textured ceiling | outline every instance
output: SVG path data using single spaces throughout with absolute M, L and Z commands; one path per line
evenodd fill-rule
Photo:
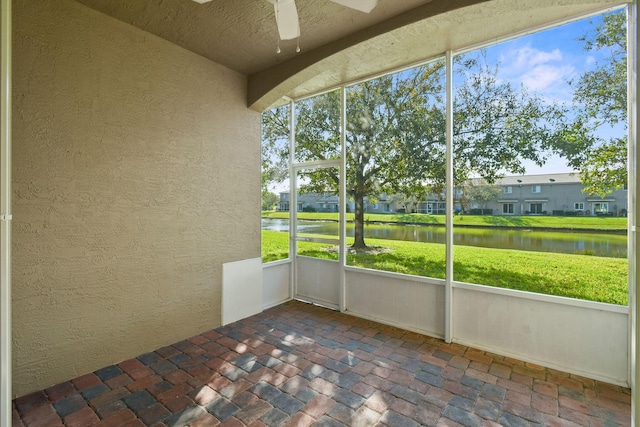
M 76 0 L 80 3 L 144 30 L 244 74 L 250 74 L 270 67 L 296 56 L 296 41 L 281 41 L 281 54 L 276 54 L 278 36 L 273 5 L 266 0 L 213 0 L 209 3 L 199 4 L 191 0 Z M 369 14 L 350 9 L 327 0 L 297 0 L 301 31 L 300 46 L 303 52 L 314 49 L 386 20 L 423 4 L 429 3 L 433 0 L 379 0 L 377 7 Z
M 317 49 L 292 58 L 287 62 L 256 73 L 249 76 L 248 105 L 259 111 L 287 102 L 285 97 L 294 99 L 322 91 L 343 84 L 442 55 L 449 50 L 454 52 L 497 41 L 568 20 L 599 12 L 623 4 L 618 1 L 602 0 L 462 0 L 435 0 L 411 11 Z
M 296 53 L 296 40 L 281 42 L 281 54 L 276 54 L 278 36 L 273 5 L 266 0 L 215 0 L 201 5 L 191 0 L 75 0 L 80 3 L 151 33 L 248 76 L 247 103 L 250 108 L 260 111 L 285 102 L 287 97 L 295 99 L 348 82 L 440 55 L 449 50 L 455 51 L 539 28 L 543 26 L 624 4 L 622 0 L 379 0 L 376 8 L 369 15 L 326 0 L 296 0 L 300 21 L 300 53 Z

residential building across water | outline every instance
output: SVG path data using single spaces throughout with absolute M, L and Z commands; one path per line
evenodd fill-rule
M 509 176 L 499 179 L 491 185 L 479 179 L 469 180 L 463 187 L 454 189 L 454 208 L 456 213 L 483 215 L 553 215 L 576 216 L 626 216 L 628 211 L 628 192 L 626 188 L 612 191 L 604 197 L 583 192 L 584 186 L 577 175 L 569 173 L 558 173 L 554 174 Z M 445 195 L 441 193 L 428 193 L 411 197 L 381 194 L 376 197 L 364 198 L 364 210 L 368 213 L 399 213 L 412 212 L 432 214 L 446 214 L 446 202 Z M 297 211 L 324 212 L 339 212 L 339 197 L 332 193 L 300 193 L 297 198 Z M 290 192 L 281 192 L 277 206 L 278 211 L 290 211 Z M 355 202 L 349 199 L 346 205 L 348 213 L 355 211 Z

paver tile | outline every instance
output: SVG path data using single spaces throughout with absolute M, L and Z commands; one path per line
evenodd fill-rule
M 86 406 L 81 409 L 71 414 L 64 418 L 64 422 L 67 427 L 83 427 L 90 426 L 99 422 L 100 418 L 90 407 Z
M 164 427 L 177 425 L 237 427 L 294 426 L 483 426 L 630 426 L 630 391 L 624 388 L 467 347 L 342 314 L 294 300 L 228 326 L 209 331 L 14 400 L 13 423 L 15 427 L 60 426 L 138 427 L 143 426 Z
M 76 393 L 76 389 L 71 381 L 67 381 L 45 389 L 45 392 L 51 402 L 54 402 L 70 395 Z

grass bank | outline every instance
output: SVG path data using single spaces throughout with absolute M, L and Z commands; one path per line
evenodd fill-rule
M 454 279 L 458 281 L 580 299 L 623 305 L 627 305 L 627 259 L 622 259 L 566 254 L 456 246 L 454 250 Z M 347 254 L 347 265 L 428 277 L 445 278 L 445 247 L 441 244 L 368 239 L 368 244 L 388 248 L 391 252 L 376 254 Z M 263 230 L 263 262 L 288 258 L 288 233 Z M 337 259 L 337 253 L 326 250 L 330 245 L 302 242 L 298 245 L 302 255 L 331 259 Z
M 469 215 L 455 215 L 453 225 L 488 227 L 486 226 L 503 227 L 535 228 L 556 229 L 577 229 L 615 231 L 623 231 L 627 229 L 627 217 L 600 217 L 596 216 L 572 217 L 548 216 L 491 216 Z M 392 223 L 438 225 L 445 225 L 445 215 L 435 215 L 411 213 L 412 214 L 365 214 L 365 221 L 372 222 Z M 325 220 L 338 221 L 338 213 L 298 212 L 298 218 L 309 220 Z M 289 212 L 263 211 L 262 218 L 268 218 L 289 219 Z M 354 213 L 346 213 L 347 221 L 353 221 Z

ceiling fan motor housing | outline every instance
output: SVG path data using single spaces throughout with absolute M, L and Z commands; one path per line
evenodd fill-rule
M 296 5 L 294 0 L 266 0 L 274 5 L 277 26 L 279 34 L 281 40 L 288 40 L 298 38 L 300 34 L 298 15 Z M 368 13 L 377 5 L 377 0 L 329 0 L 339 4 L 357 10 Z

